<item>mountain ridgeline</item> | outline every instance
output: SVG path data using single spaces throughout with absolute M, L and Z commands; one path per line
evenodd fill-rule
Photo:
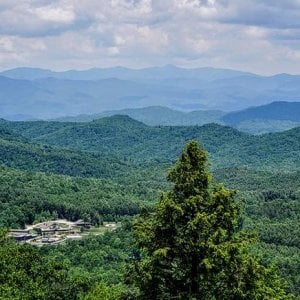
M 299 165 L 299 156 L 294 154 L 300 150 L 300 131 L 299 127 L 280 133 L 276 133 L 258 136 L 254 136 L 240 132 L 233 128 L 216 124 L 209 124 L 202 126 L 154 127 L 146 125 L 127 116 L 117 115 L 111 117 L 107 117 L 90 122 L 82 123 L 69 123 L 40 121 L 36 122 L 13 122 L 3 121 L 2 126 L 7 130 L 11 130 L 39 144 L 49 145 L 66 148 L 71 152 L 64 152 L 70 155 L 75 151 L 83 151 L 88 154 L 90 159 L 102 154 L 104 158 L 109 155 L 129 160 L 148 162 L 158 161 L 165 163 L 171 163 L 178 154 L 187 140 L 195 139 L 201 143 L 210 153 L 215 168 L 242 165 L 253 166 L 263 168 L 270 168 L 283 169 L 290 165 L 297 169 Z M 56 148 L 49 148 L 50 153 L 57 151 Z M 280 158 L 284 156 L 284 161 L 280 162 Z
M 287 102 L 281 101 L 279 102 L 273 102 L 269 104 L 261 106 L 255 107 L 251 107 L 247 109 L 235 112 L 228 113 L 222 116 L 222 119 L 225 124 L 235 127 L 243 131 L 246 131 L 252 133 L 259 133 L 281 131 L 289 129 L 295 127 L 300 126 L 300 102 Z
M 73 117 L 68 117 L 58 118 L 57 121 L 68 122 L 86 122 L 109 116 L 118 115 L 127 115 L 148 125 L 155 126 L 179 126 L 202 125 L 210 123 L 215 123 L 223 125 L 227 125 L 252 134 L 258 134 L 270 132 L 277 132 L 286 130 L 300 126 L 300 102 L 273 102 L 266 105 L 254 107 L 239 111 L 227 113 L 215 110 L 201 110 L 188 112 L 178 111 L 162 106 L 132 109 L 128 109 L 112 111 L 107 111 L 99 114 L 85 115 L 80 115 Z
M 151 106 L 149 107 L 132 109 L 128 109 L 107 111 L 97 114 L 85 115 L 81 115 L 70 117 L 64 117 L 56 119 L 57 121 L 66 122 L 86 122 L 95 120 L 100 118 L 112 116 L 117 115 L 126 115 L 134 119 L 142 122 L 147 125 L 154 126 L 179 126 L 202 125 L 209 123 L 222 123 L 221 117 L 226 113 L 218 110 L 201 110 L 186 112 L 171 109 L 167 107 L 157 106 Z
M 0 98 L 1 117 L 13 119 L 19 118 L 36 119 L 47 119 L 61 117 L 68 115 L 89 114 L 115 109 L 138 108 L 152 106 L 164 106 L 179 110 L 217 110 L 230 111 L 244 109 L 254 105 L 260 106 L 277 100 L 300 102 L 300 76 L 283 74 L 272 76 L 263 76 L 239 71 L 209 68 L 186 69 L 168 65 L 168 66 L 136 70 L 121 68 L 94 69 L 83 71 L 77 71 L 55 72 L 48 70 L 24 68 L 9 70 L 0 73 L 0 87 L 1 91 Z

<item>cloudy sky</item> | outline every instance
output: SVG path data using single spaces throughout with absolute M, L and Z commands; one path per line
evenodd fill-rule
M 72 69 L 84 69 L 94 67 L 107 67 L 119 65 L 136 68 L 169 64 L 188 67 L 199 67 L 208 66 L 246 70 L 264 74 L 284 73 L 300 73 L 300 0 L 0 0 L 0 70 L 23 66 L 33 66 L 57 70 Z

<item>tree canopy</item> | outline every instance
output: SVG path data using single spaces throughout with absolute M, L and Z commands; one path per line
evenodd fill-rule
M 138 291 L 136 298 L 141 299 L 289 299 L 284 290 L 284 285 L 273 269 L 265 268 L 250 252 L 249 245 L 256 240 L 252 235 L 240 230 L 240 209 L 235 200 L 235 191 L 227 189 L 222 185 L 212 184 L 212 177 L 208 170 L 208 161 L 207 154 L 195 141 L 191 141 L 187 145 L 177 162 L 169 174 L 168 178 L 173 184 L 172 190 L 162 195 L 153 212 L 143 214 L 135 224 L 135 231 L 138 245 L 141 251 L 132 267 L 131 281 Z

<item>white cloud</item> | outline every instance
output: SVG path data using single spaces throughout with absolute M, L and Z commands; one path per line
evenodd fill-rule
M 264 73 L 285 72 L 300 73 L 299 57 L 300 45 L 300 0 L 294 0 L 163 0 L 20 0 L 0 0 L 0 56 L 3 67 L 14 67 L 24 63 L 28 65 L 37 65 L 50 68 L 76 68 L 115 65 L 123 65 L 137 67 L 171 63 L 184 65 L 192 67 L 209 65 L 217 67 L 238 68 Z
M 267 34 L 266 30 L 263 28 L 262 28 L 255 26 L 250 26 L 245 29 L 245 33 L 251 38 L 251 37 L 256 38 L 265 38 Z
M 71 6 L 67 7 L 57 7 L 50 5 L 46 6 L 40 7 L 30 10 L 30 11 L 34 13 L 39 18 L 42 20 L 47 21 L 61 23 L 68 23 L 66 24 L 72 23 L 75 19 L 75 14 L 73 9 Z
M 0 51 L 5 52 L 10 52 L 14 50 L 14 46 L 12 40 L 12 38 L 4 36 L 5 37 L 0 37 Z

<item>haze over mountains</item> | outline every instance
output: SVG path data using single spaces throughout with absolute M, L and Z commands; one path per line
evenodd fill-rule
M 209 123 L 223 123 L 221 118 L 225 113 L 219 110 L 199 110 L 187 112 L 171 109 L 167 107 L 159 106 L 149 106 L 149 107 L 129 109 L 115 110 L 105 111 L 101 113 L 88 115 L 84 114 L 72 117 L 73 116 L 69 116 L 55 119 L 56 121 L 71 122 L 86 122 L 94 120 L 105 117 L 116 115 L 125 115 L 129 116 L 134 119 L 142 122 L 148 125 L 153 126 L 178 126 L 197 125 L 201 125 Z
M 203 125 L 209 123 L 225 124 L 243 131 L 255 134 L 259 134 L 269 132 L 275 132 L 287 130 L 296 127 L 300 126 L 300 102 L 282 102 L 273 102 L 266 105 L 248 108 L 243 110 L 227 113 L 217 110 L 203 110 L 187 112 L 174 110 L 166 107 L 156 106 L 141 108 L 106 111 L 98 114 L 84 115 L 80 115 L 73 117 L 64 117 L 56 119 L 56 121 L 67 122 L 87 122 L 101 118 L 116 115 L 125 115 L 151 126 L 184 126 Z
M 251 107 L 244 110 L 233 112 L 228 113 L 222 116 L 222 121 L 226 124 L 230 126 L 234 127 L 240 130 L 255 134 L 262 133 L 271 132 L 282 131 L 296 127 L 300 126 L 300 102 L 287 102 L 281 101 L 279 102 L 273 102 L 269 104 L 256 107 Z
M 234 111 L 265 104 L 275 101 L 300 101 L 300 76 L 283 74 L 267 77 L 239 71 L 209 68 L 186 69 L 168 65 L 166 66 L 135 70 L 120 67 L 103 69 L 92 69 L 84 71 L 73 70 L 64 72 L 53 72 L 48 70 L 29 68 L 21 68 L 0 72 L 0 101 L 1 117 L 12 119 L 45 119 L 61 117 L 69 115 L 90 114 L 98 113 L 109 110 L 115 110 L 131 108 L 140 108 L 150 106 L 164 106 L 178 110 L 213 110 Z

